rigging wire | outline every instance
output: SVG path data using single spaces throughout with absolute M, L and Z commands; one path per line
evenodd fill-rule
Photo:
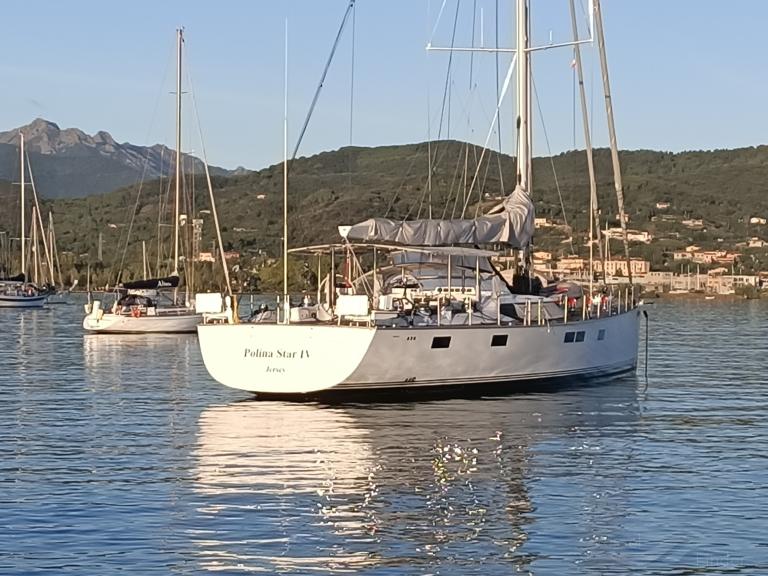
M 353 7 L 352 14 L 351 47 L 350 78 L 350 99 L 349 122 L 349 135 L 348 164 L 348 184 L 351 190 L 352 184 L 352 164 L 353 124 L 354 102 L 355 67 L 355 52 L 356 12 Z
M 151 149 L 147 148 L 142 169 L 142 173 L 139 179 L 137 196 L 131 216 L 130 223 L 128 228 L 122 227 L 116 248 L 116 253 L 120 255 L 120 249 L 124 238 L 125 244 L 120 259 L 120 264 L 115 279 L 115 285 L 120 283 L 131 234 L 143 185 L 145 181 L 148 171 L 150 159 Z M 161 96 L 163 93 L 163 88 L 166 82 L 171 62 L 175 62 L 175 58 L 166 61 L 166 65 L 155 101 L 149 127 L 147 131 L 146 141 L 150 140 L 152 128 L 155 124 L 159 109 Z M 113 262 L 112 270 L 107 274 L 110 279 L 115 271 Z M 162 156 L 160 169 L 162 174 Z M 175 53 L 175 40 L 173 53 Z
M 446 113 L 446 106 L 448 106 L 448 132 L 450 127 L 450 86 L 453 57 L 453 49 L 449 54 L 441 105 L 437 136 L 434 148 L 434 154 L 432 151 L 432 143 L 431 132 L 428 133 L 428 170 L 427 185 L 425 186 L 419 199 L 410 206 L 404 218 L 405 219 L 409 218 L 415 209 L 418 218 L 427 195 L 431 195 L 431 178 L 438 155 L 441 151 L 440 140 L 442 134 Z M 460 5 L 460 0 L 457 0 L 452 31 L 450 47 L 454 48 L 458 22 L 458 18 Z M 440 11 L 441 16 L 446 1 L 444 1 Z
M 354 6 L 356 0 L 350 0 L 344 15 L 324 68 L 318 85 L 315 92 L 309 109 L 298 138 L 291 158 L 291 164 L 295 159 L 307 129 L 315 107 L 322 89 L 328 72 L 332 62 L 341 37 L 344 29 Z
M 566 213 L 561 189 L 559 183 L 547 131 L 535 81 L 531 74 L 531 82 L 542 128 L 550 163 L 552 169 L 555 186 L 557 191 L 563 217 L 566 228 L 570 230 Z M 571 233 L 569 237 L 569 243 L 572 255 L 576 253 L 573 245 L 573 234 Z
M 424 143 L 418 144 L 414 153 L 411 159 L 411 162 L 402 178 L 399 186 L 395 193 L 392 196 L 385 212 L 384 217 L 389 216 L 396 200 L 405 186 L 408 176 L 411 174 L 413 167 L 418 159 L 420 150 L 424 147 Z
M 141 181 L 139 185 L 130 220 L 125 237 L 125 245 L 120 260 L 120 264 L 115 281 L 116 285 L 121 282 L 123 270 L 129 243 L 129 239 L 135 222 L 140 200 L 147 169 L 146 170 L 147 162 L 145 162 L 145 166 L 141 177 Z M 122 232 L 121 234 L 121 240 L 122 238 Z
M 478 165 L 476 170 L 462 209 L 461 216 L 463 218 L 466 212 L 468 205 L 469 198 L 471 198 L 471 193 L 474 188 L 474 183 L 476 182 L 481 164 L 484 156 L 488 148 L 488 144 L 492 135 L 496 120 L 497 120 L 502 102 L 510 83 L 512 73 L 515 68 L 517 60 L 517 55 L 515 55 L 512 60 L 505 79 L 502 91 L 499 97 L 493 119 L 484 143 L 483 148 Z
M 470 101 L 467 110 L 467 130 L 468 128 L 467 141 L 472 132 L 471 125 L 471 121 L 472 101 L 476 93 L 476 85 L 473 81 L 474 67 L 474 50 L 470 52 L 469 79 L 469 89 Z M 475 36 L 477 21 L 477 1 L 473 0 L 472 19 L 471 47 L 475 48 Z M 468 159 L 470 145 L 469 141 L 465 143 L 466 151 L 465 159 Z M 472 147 L 473 158 L 477 167 L 477 158 L 476 147 Z M 465 170 L 468 171 L 468 163 L 465 162 Z M 465 197 L 467 193 L 466 186 L 464 191 Z
M 188 78 L 192 103 L 201 146 L 202 157 L 212 214 L 221 256 L 222 265 L 227 293 L 232 299 L 233 306 L 236 306 L 229 274 L 229 272 L 225 257 L 220 225 L 214 197 L 212 182 L 207 157 L 207 153 L 204 141 L 194 89 L 192 82 L 191 77 Z
M 53 275 L 53 261 L 51 252 L 48 245 L 42 221 L 42 217 L 39 204 L 38 195 L 29 158 L 28 152 L 25 151 L 26 162 L 32 190 L 33 202 L 33 207 L 36 211 L 36 218 L 33 222 L 33 226 L 39 226 L 42 238 L 42 242 L 46 260 L 50 269 L 52 284 L 56 284 Z M 36 257 L 40 258 L 36 252 Z
M 475 208 L 475 217 L 478 217 L 480 208 L 482 201 L 482 196 L 483 192 L 486 188 L 486 185 L 491 165 L 490 161 L 486 163 L 482 181 L 478 189 L 478 202 Z
M 165 148 L 161 148 L 160 161 L 159 187 L 158 204 L 157 238 L 156 271 L 157 277 L 160 277 L 161 261 L 161 224 L 162 220 L 163 198 L 162 191 L 163 193 L 164 158 L 164 154 Z
M 429 41 L 429 45 L 431 45 L 434 35 L 437 29 L 444 10 L 447 4 L 447 0 L 443 0 L 443 1 L 434 25 L 431 32 Z
M 171 209 L 171 191 L 173 179 L 170 175 L 170 164 L 168 168 L 169 175 L 166 181 L 165 192 L 163 197 L 162 187 L 160 191 L 161 212 L 159 212 L 158 227 L 158 248 L 160 256 L 164 256 L 161 249 L 161 237 L 160 230 L 162 226 L 171 227 L 169 224 L 162 224 L 162 214 L 167 216 Z M 167 256 L 170 262 L 171 257 L 170 250 L 170 238 L 168 238 L 169 252 Z M 171 273 L 170 267 L 167 269 L 167 274 Z
M 442 216 L 443 220 L 446 217 L 447 207 L 453 197 L 453 205 L 451 215 L 451 219 L 455 218 L 455 214 L 458 203 L 460 186 L 458 178 L 461 166 L 461 157 L 460 150 L 457 150 L 456 159 L 456 163 L 451 183 L 448 189 L 448 194 L 444 210 Z
M 439 145 L 442 133 L 443 123 L 445 119 L 446 105 L 449 99 L 451 74 L 454 54 L 453 49 L 455 45 L 455 41 L 459 14 L 460 0 L 457 0 L 451 39 L 449 54 L 442 100 L 440 118 L 437 134 L 437 140 L 434 152 L 431 161 L 431 165 L 434 166 L 434 161 L 437 157 L 440 146 Z M 448 123 L 450 125 L 450 113 Z

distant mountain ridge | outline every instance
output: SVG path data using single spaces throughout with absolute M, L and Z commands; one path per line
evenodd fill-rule
M 108 132 L 100 131 L 91 136 L 76 128 L 61 129 L 56 123 L 38 117 L 29 125 L 0 133 L 0 180 L 17 181 L 19 177 L 19 161 L 18 157 L 19 133 L 23 133 L 36 185 L 41 196 L 47 198 L 72 198 L 104 193 L 138 182 L 143 176 L 146 181 L 172 172 L 176 153 L 164 145 L 157 144 L 148 147 L 116 142 Z M 198 173 L 204 170 L 203 162 L 194 156 L 183 154 L 184 171 Z M 231 170 L 210 166 L 211 173 L 215 175 L 231 175 L 243 173 L 243 169 Z

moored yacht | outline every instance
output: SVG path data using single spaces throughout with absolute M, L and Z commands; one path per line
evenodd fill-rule
M 557 378 L 602 376 L 634 370 L 637 360 L 639 314 L 629 290 L 613 292 L 593 303 L 585 292 L 578 298 L 514 293 L 489 261 L 490 251 L 457 248 L 379 247 L 376 255 L 388 264 L 350 281 L 342 279 L 333 291 L 328 291 L 331 275 L 327 275 L 316 304 L 259 312 L 248 321 L 235 324 L 206 323 L 197 327 L 205 365 L 215 380 L 232 387 L 264 394 L 303 394 L 325 392 L 407 389 L 506 383 Z M 371 247 L 348 244 L 328 247 L 351 255 Z M 321 246 L 311 249 L 319 255 Z
M 506 391 L 520 384 L 567 378 L 586 378 L 632 371 L 637 365 L 639 317 L 631 285 L 616 289 L 603 284 L 596 293 L 590 281 L 588 291 L 577 286 L 563 293 L 542 290 L 527 264 L 534 232 L 534 208 L 531 195 L 530 53 L 543 47 L 529 47 L 528 0 L 517 0 L 517 53 L 510 68 L 517 65 L 517 166 L 514 190 L 497 206 L 477 218 L 399 220 L 375 217 L 354 225 L 339 227 L 342 243 L 289 250 L 284 232 L 283 262 L 285 267 L 289 252 L 316 260 L 318 284 L 313 303 L 291 306 L 284 273 L 284 291 L 277 309 L 260 311 L 245 322 L 222 322 L 218 315 L 197 328 L 204 364 L 214 379 L 227 386 L 265 395 L 301 395 L 419 390 L 460 387 L 470 391 L 491 383 Z M 519 273 L 510 285 L 491 262 L 498 246 L 519 255 Z M 624 204 L 617 185 L 622 221 Z
M 40 308 L 44 306 L 48 296 L 40 293 L 38 289 L 34 284 L 25 282 L 24 274 L 8 279 L 0 279 L 0 308 Z
M 8 278 L 0 278 L 0 308 L 41 308 L 46 304 L 47 294 L 41 292 L 36 284 L 27 281 L 26 272 L 27 265 L 26 256 L 26 211 L 25 186 L 27 161 L 23 133 L 19 131 L 20 173 L 20 210 L 21 218 L 20 222 L 21 234 L 20 252 L 21 274 Z M 37 223 L 33 221 L 33 231 Z
M 183 299 L 178 292 L 181 280 L 179 271 L 180 253 L 180 212 L 182 171 L 181 130 L 182 62 L 183 30 L 178 28 L 177 34 L 175 180 L 173 270 L 170 276 L 162 278 L 152 278 L 120 283 L 115 292 L 115 298 L 109 309 L 104 309 L 103 302 L 96 300 L 85 305 L 85 317 L 82 325 L 85 330 L 98 333 L 193 333 L 203 317 L 197 310 L 189 292 L 190 275 L 186 274 L 187 290 Z M 185 258 L 185 267 L 194 265 L 194 258 Z M 220 302 L 222 297 L 216 293 L 202 296 L 212 296 Z M 206 175 L 208 169 L 205 161 Z M 145 262 L 145 276 L 147 271 Z
M 112 333 L 193 333 L 202 317 L 189 306 L 174 305 L 171 295 L 166 295 L 163 290 L 178 288 L 179 276 L 173 276 L 168 278 L 139 281 L 124 284 L 118 287 L 113 305 L 107 310 L 102 309 L 101 301 L 96 300 L 86 305 L 86 315 L 83 321 L 83 328 L 91 332 Z

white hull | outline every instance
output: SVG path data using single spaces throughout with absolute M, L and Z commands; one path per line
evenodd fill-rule
M 592 320 L 546 326 L 474 326 L 390 328 L 323 324 L 265 324 L 199 325 L 198 331 L 203 360 L 210 374 L 219 382 L 229 387 L 265 394 L 304 394 L 324 391 L 404 389 L 544 380 L 557 378 L 599 376 L 630 371 L 636 367 L 638 349 L 639 309 L 620 314 Z
M 46 302 L 47 296 L 36 296 L 14 295 L 0 295 L 0 308 L 42 308 Z
M 190 312 L 181 314 L 163 314 L 155 316 L 145 316 L 135 317 L 128 315 L 105 313 L 99 317 L 90 314 L 83 319 L 83 328 L 88 331 L 102 333 L 194 333 L 198 324 L 203 320 L 201 315 Z

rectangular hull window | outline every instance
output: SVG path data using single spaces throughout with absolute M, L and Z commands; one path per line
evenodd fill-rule
M 431 348 L 435 349 L 442 348 L 449 348 L 450 344 L 451 338 L 450 336 L 445 336 L 441 337 L 434 337 L 432 343 Z
M 502 347 L 507 345 L 507 341 L 508 337 L 505 333 L 501 335 L 493 335 L 491 345 L 493 347 L 501 346 Z

